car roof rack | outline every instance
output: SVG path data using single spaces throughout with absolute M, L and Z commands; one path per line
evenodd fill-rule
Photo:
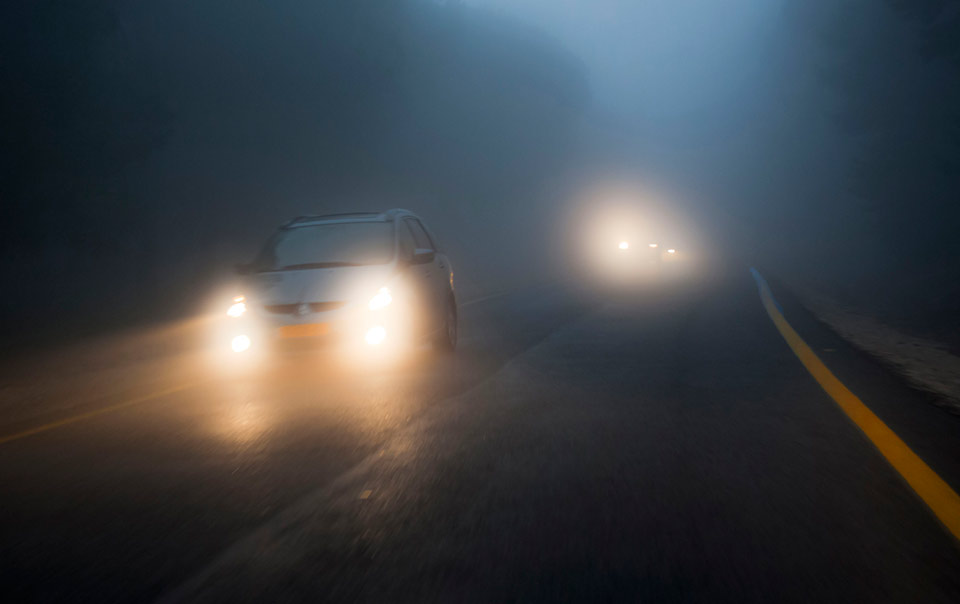
M 303 215 L 294 217 L 283 226 L 288 227 L 294 226 L 312 222 L 353 218 L 364 219 L 370 219 L 383 216 L 386 218 L 382 212 L 345 212 L 343 213 L 334 213 L 319 215 Z

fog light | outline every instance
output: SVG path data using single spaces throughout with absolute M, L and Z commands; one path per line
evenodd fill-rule
M 231 343 L 231 347 L 233 351 L 238 353 L 243 352 L 249 349 L 251 345 L 251 342 L 249 337 L 245 335 L 238 335 L 232 339 Z
M 386 331 L 384 327 L 380 326 L 375 326 L 368 329 L 365 335 L 365 341 L 372 346 L 377 346 L 383 343 L 386 337 Z
M 617 247 L 621 250 L 625 250 L 629 249 L 629 243 L 626 241 L 621 241 Z

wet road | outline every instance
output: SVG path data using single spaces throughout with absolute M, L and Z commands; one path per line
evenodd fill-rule
M 705 283 L 641 295 L 586 298 L 555 286 L 491 297 L 463 308 L 461 350 L 451 359 L 424 351 L 402 364 L 360 370 L 336 366 L 325 356 L 301 355 L 252 375 L 211 375 L 200 354 L 179 335 L 164 335 L 156 353 L 139 352 L 135 340 L 100 345 L 95 354 L 76 347 L 37 366 L 6 368 L 0 436 L 23 435 L 0 443 L 2 588 L 5 601 L 498 601 L 960 601 L 960 547 L 915 494 L 805 370 L 766 315 L 747 269 L 737 267 Z M 955 490 L 960 484 L 960 419 L 935 407 L 825 329 L 773 284 L 787 319 L 833 371 Z

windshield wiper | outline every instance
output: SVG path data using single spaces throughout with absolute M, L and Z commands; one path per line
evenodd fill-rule
M 361 263 L 345 262 L 314 262 L 312 263 L 305 263 L 289 265 L 276 269 L 277 271 L 298 270 L 323 268 L 346 267 L 365 266 Z

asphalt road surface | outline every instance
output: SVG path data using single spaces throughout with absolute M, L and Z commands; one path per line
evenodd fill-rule
M 132 337 L 82 346 L 4 367 L 0 395 L 0 588 L 3 601 L 591 602 L 598 601 L 767 602 L 960 602 L 959 544 L 798 361 L 765 312 L 746 267 L 735 267 L 708 281 L 590 298 L 556 284 L 487 298 L 462 308 L 460 349 L 452 359 L 420 351 L 404 362 L 365 369 L 342 367 L 327 355 L 303 354 L 251 373 L 212 374 L 184 325 L 151 335 L 152 348 Z M 955 490 L 960 486 L 960 419 L 939 409 L 817 323 L 773 282 L 787 319 L 830 369 Z

